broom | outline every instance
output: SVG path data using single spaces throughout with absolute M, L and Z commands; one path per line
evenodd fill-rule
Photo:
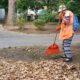
M 45 51 L 44 54 L 46 56 L 59 53 L 60 51 L 60 49 L 58 45 L 56 44 L 57 32 L 56 33 L 53 44 L 52 44 L 49 46 L 48 47 Z

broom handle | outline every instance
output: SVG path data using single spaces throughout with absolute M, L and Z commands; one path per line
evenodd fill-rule
M 56 33 L 54 41 L 54 45 L 55 44 L 57 36 L 57 31 Z
M 55 44 L 58 32 L 56 32 L 55 39 L 54 40 L 54 44 Z M 59 22 L 58 25 L 60 24 Z

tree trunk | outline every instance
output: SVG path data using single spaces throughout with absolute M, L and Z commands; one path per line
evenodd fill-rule
M 8 0 L 8 12 L 7 21 L 7 25 L 13 25 L 13 21 L 15 12 L 15 1 L 17 0 Z

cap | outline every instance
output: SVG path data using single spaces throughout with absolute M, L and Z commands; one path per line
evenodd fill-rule
M 60 12 L 66 9 L 66 6 L 64 5 L 60 5 L 58 11 L 59 12 Z

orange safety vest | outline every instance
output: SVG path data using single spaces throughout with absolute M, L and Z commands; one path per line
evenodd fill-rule
M 63 13 L 59 13 L 59 23 L 60 25 L 64 16 L 64 14 Z
M 74 14 L 70 11 L 66 10 L 65 13 L 65 15 L 62 17 L 62 21 L 60 25 L 61 29 L 60 31 L 59 38 L 63 40 L 63 39 L 67 39 L 71 37 L 73 34 L 74 33 L 73 28 L 73 20 Z M 66 14 L 70 14 L 69 15 L 69 24 L 66 23 L 66 18 L 65 20 Z

